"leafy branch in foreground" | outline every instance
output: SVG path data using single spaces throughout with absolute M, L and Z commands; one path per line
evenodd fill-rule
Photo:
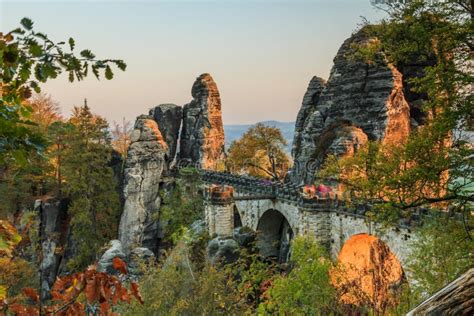
M 44 146 L 44 140 L 28 127 L 35 125 L 29 118 L 32 109 L 24 102 L 32 96 L 33 91 L 39 93 L 41 90 L 39 84 L 58 77 L 63 72 L 68 73 L 69 81 L 82 81 L 91 71 L 98 80 L 102 71 L 106 79 L 111 80 L 114 75 L 111 64 L 125 72 L 126 66 L 123 60 L 113 59 L 98 59 L 89 49 L 85 49 L 76 54 L 75 49 L 75 42 L 74 38 L 69 38 L 68 43 L 64 42 L 54 43 L 44 33 L 33 31 L 33 23 L 29 18 L 24 18 L 20 22 L 21 26 L 7 33 L 0 32 L 0 90 L 1 94 L 0 103 L 0 163 L 8 158 L 20 161 L 26 160 L 26 152 L 31 149 L 41 151 Z
M 12 312 L 19 316 L 28 315 L 85 315 L 87 310 L 104 315 L 112 315 L 111 310 L 112 306 L 122 302 L 130 303 L 133 296 L 141 305 L 143 303 L 138 284 L 130 281 L 130 291 L 123 284 L 121 279 L 126 280 L 128 271 L 125 262 L 116 256 L 113 260 L 113 268 L 120 273 L 120 277 L 97 271 L 95 265 L 91 266 L 85 271 L 58 278 L 51 290 L 53 305 L 42 306 L 38 292 L 33 288 L 22 288 L 22 295 L 7 299 L 7 288 L 0 284 L 0 294 L 1 312 Z M 21 241 L 21 237 L 11 224 L 5 221 L 0 221 L 0 258 L 10 258 L 15 247 Z

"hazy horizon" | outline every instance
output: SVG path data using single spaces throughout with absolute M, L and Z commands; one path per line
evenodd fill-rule
M 126 119 L 133 121 L 137 115 L 147 113 L 149 108 L 164 103 L 186 104 L 192 99 L 190 90 L 195 78 L 206 71 L 214 77 L 221 94 L 224 125 L 249 124 L 270 120 L 294 122 L 304 94 L 312 75 L 328 78 L 333 59 L 340 45 L 357 27 L 362 15 L 374 23 L 383 15 L 370 5 L 370 0 L 321 1 L 267 1 L 263 0 L 245 1 L 117 1 L 0 1 L 1 32 L 8 31 L 18 26 L 21 18 L 27 16 L 35 22 L 35 29 L 47 34 L 55 41 L 65 40 L 69 37 L 76 38 L 77 50 L 89 48 L 100 58 L 121 58 L 129 65 L 126 72 L 117 71 L 113 81 L 89 79 L 83 82 L 70 84 L 64 76 L 43 85 L 45 91 L 60 103 L 63 114 L 68 115 L 73 105 L 81 105 L 86 97 L 93 111 L 105 117 L 111 122 Z

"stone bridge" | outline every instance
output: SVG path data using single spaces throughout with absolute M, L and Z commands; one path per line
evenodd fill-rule
M 365 215 L 369 207 L 365 205 L 361 206 L 349 206 L 344 202 L 335 197 L 326 196 L 309 199 L 303 197 L 301 188 L 293 184 L 285 184 L 244 176 L 240 176 L 206 170 L 202 172 L 202 180 L 209 185 L 206 195 L 206 221 L 211 235 L 215 234 L 222 237 L 231 237 L 235 227 L 246 226 L 259 232 L 257 243 L 262 255 L 275 257 L 281 262 L 285 262 L 289 255 L 289 242 L 294 236 L 306 234 L 313 235 L 319 243 L 328 249 L 331 255 L 335 258 L 347 240 L 356 235 L 365 234 L 374 236 L 386 244 L 400 262 L 402 266 L 406 266 L 408 257 L 410 253 L 410 241 L 413 237 L 412 230 L 419 222 L 420 215 L 415 215 L 400 222 L 396 227 L 386 228 L 368 219 Z

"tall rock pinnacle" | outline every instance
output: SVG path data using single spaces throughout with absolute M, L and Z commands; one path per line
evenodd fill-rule
M 225 142 L 224 137 L 224 131 L 222 119 L 220 95 L 216 84 L 210 74 L 205 73 L 199 76 L 194 83 L 192 89 L 192 94 L 193 100 L 184 106 L 183 111 L 183 123 L 180 141 L 180 149 L 179 158 L 196 164 L 196 166 L 206 169 L 216 169 L 218 164 L 225 159 L 225 155 L 224 146 Z

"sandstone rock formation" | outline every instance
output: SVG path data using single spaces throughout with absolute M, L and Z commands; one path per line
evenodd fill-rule
M 59 272 L 63 255 L 63 250 L 67 244 L 69 231 L 68 226 L 69 220 L 67 212 L 67 200 L 49 199 L 35 201 L 35 211 L 40 214 L 41 220 L 40 233 L 42 237 L 42 258 L 40 266 L 41 276 L 41 289 L 42 299 L 48 299 L 51 288 L 54 283 Z
M 172 104 L 161 104 L 151 109 L 148 115 L 139 116 L 135 124 L 135 128 L 131 136 L 131 144 L 128 151 L 123 174 L 123 194 L 124 206 L 119 229 L 119 238 L 122 244 L 124 253 L 128 255 L 136 246 L 143 246 L 156 253 L 159 252 L 159 242 L 162 232 L 161 226 L 156 217 L 161 204 L 160 189 L 165 191 L 172 187 L 173 179 L 162 172 L 172 169 L 176 159 L 183 160 L 198 168 L 215 169 L 218 163 L 225 158 L 224 145 L 224 133 L 221 112 L 221 102 L 217 87 L 210 74 L 204 74 L 198 77 L 192 88 L 193 101 L 183 107 Z
M 327 83 L 314 104 L 308 103 L 306 95 L 297 122 L 296 133 L 293 154 L 295 165 L 292 176 L 292 180 L 299 183 L 309 183 L 313 181 L 314 174 L 320 167 L 325 157 L 334 149 L 339 149 L 338 154 L 343 155 L 341 143 L 345 143 L 344 147 L 355 149 L 367 139 L 382 141 L 386 143 L 398 143 L 406 139 L 410 130 L 410 108 L 404 96 L 404 87 L 401 73 L 392 65 L 388 64 L 381 53 L 377 54 L 375 59 L 371 64 L 360 59 L 354 58 L 355 45 L 362 45 L 371 41 L 362 30 L 352 36 L 344 42 L 334 59 L 334 65 Z M 308 97 L 312 95 L 316 96 L 321 86 L 314 84 L 314 77 L 307 92 Z M 335 131 L 340 128 L 352 126 L 353 130 L 345 136 L 340 133 L 335 138 L 331 130 Z M 351 139 L 357 142 L 352 145 L 348 143 Z
M 132 249 L 128 255 L 125 254 L 123 249 L 122 244 L 119 240 L 113 240 L 110 242 L 110 246 L 101 257 L 98 263 L 97 270 L 101 272 L 106 272 L 110 274 L 117 274 L 118 271 L 113 268 L 113 259 L 117 257 L 125 261 L 127 265 L 128 275 L 134 278 L 140 274 L 139 266 L 140 262 L 148 262 L 154 258 L 153 252 L 147 248 L 141 247 L 137 247 Z
M 374 236 L 366 234 L 359 234 L 353 236 L 345 243 L 340 252 L 338 258 L 340 265 L 340 270 L 333 270 L 331 277 L 334 285 L 339 288 L 344 288 L 350 284 L 353 290 L 342 295 L 340 299 L 343 303 L 350 304 L 363 304 L 369 302 L 378 310 L 383 310 L 389 306 L 396 306 L 402 289 L 402 284 L 406 281 L 404 272 L 399 261 L 384 242 Z
M 161 104 L 151 109 L 149 113 L 157 123 L 158 127 L 168 146 L 169 152 L 166 158 L 168 165 L 172 163 L 176 155 L 178 145 L 178 141 L 182 120 L 182 107 L 174 104 Z
M 152 217 L 159 211 L 160 203 L 159 188 L 162 173 L 166 166 L 165 156 L 169 154 L 168 146 L 164 140 L 157 124 L 150 116 L 143 115 L 138 117 L 133 131 L 131 137 L 131 141 L 126 160 L 124 172 L 124 207 L 120 223 L 119 232 L 119 238 L 122 243 L 125 253 L 127 253 L 136 246 L 140 245 L 144 238 L 144 233 L 148 225 L 152 225 L 157 220 Z
M 202 74 L 196 80 L 192 88 L 192 93 L 193 99 L 190 103 L 185 105 L 183 111 L 183 124 L 180 141 L 180 151 L 179 155 L 180 159 L 194 163 L 199 167 L 206 169 L 215 169 L 219 161 L 225 160 L 224 141 L 224 132 L 222 120 L 220 95 L 216 84 L 210 74 Z
M 292 156 L 297 158 L 300 153 L 301 144 L 303 140 L 303 132 L 307 130 L 309 122 L 308 118 L 315 112 L 321 94 L 326 84 L 325 80 L 319 77 L 315 76 L 311 79 L 306 92 L 303 98 L 302 105 L 298 113 L 295 125 L 295 129 L 294 138 L 292 146 Z

